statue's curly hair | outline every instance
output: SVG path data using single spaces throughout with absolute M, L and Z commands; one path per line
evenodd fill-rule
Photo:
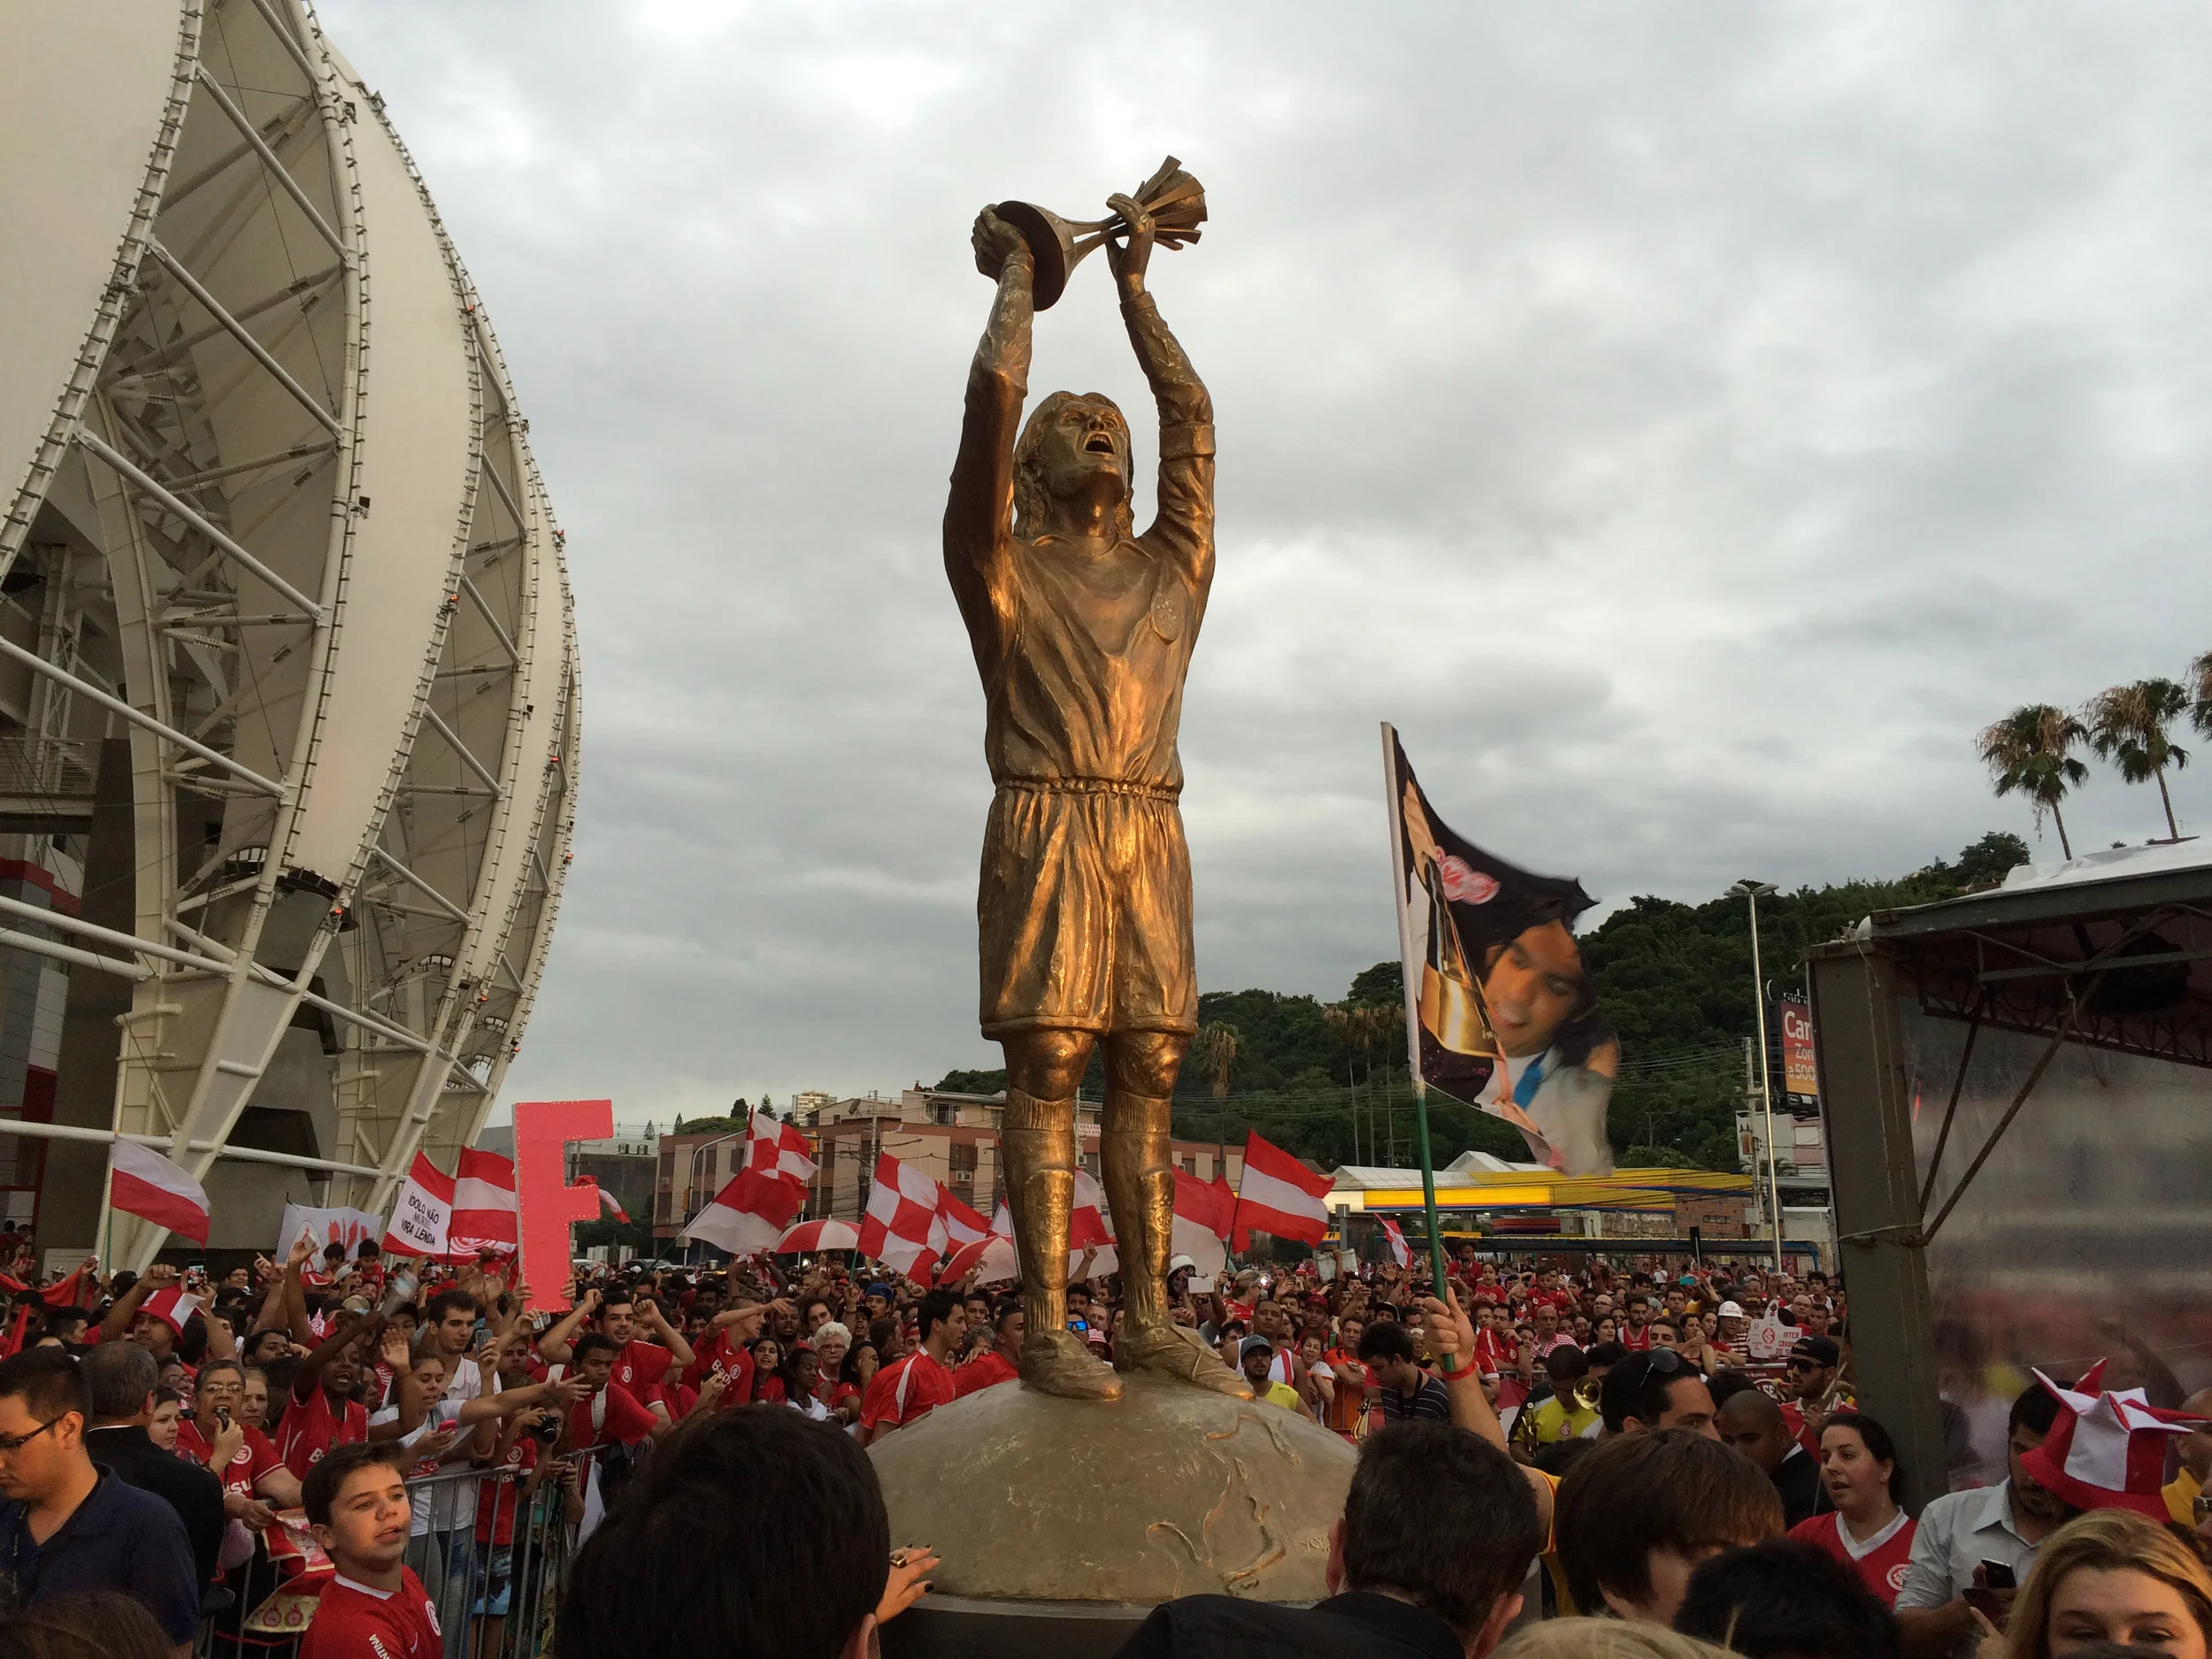
M 1105 395 L 1055 391 L 1039 403 L 1025 424 L 1015 449 L 1013 490 L 1016 537 L 1033 538 L 1041 531 L 1048 503 L 1037 456 L 1045 433 L 1051 427 L 1061 410 L 1071 402 L 1098 403 L 1121 412 L 1118 404 Z M 1133 537 L 1133 521 L 1130 498 L 1131 458 L 1125 442 L 1125 493 L 1117 512 L 1118 528 L 1124 537 Z

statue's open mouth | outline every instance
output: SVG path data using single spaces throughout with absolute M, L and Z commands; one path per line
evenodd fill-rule
M 1116 446 L 1110 434 L 1102 432 L 1094 434 L 1084 442 L 1087 452 L 1110 454 L 1116 453 Z

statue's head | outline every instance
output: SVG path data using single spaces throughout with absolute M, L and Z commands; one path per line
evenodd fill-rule
M 1130 503 L 1132 464 L 1128 427 L 1118 406 L 1104 395 L 1053 392 L 1038 404 L 1025 426 L 1016 449 L 1014 474 L 1015 534 L 1032 538 L 1044 529 L 1054 503 L 1074 503 L 1095 499 L 1113 503 L 1122 534 L 1133 534 Z

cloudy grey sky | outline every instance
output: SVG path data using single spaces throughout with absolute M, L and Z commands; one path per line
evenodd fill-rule
M 509 1098 L 612 1094 L 625 1121 L 807 1087 L 864 1092 L 995 1058 L 975 1032 L 972 891 L 984 807 L 980 699 L 936 536 L 964 379 L 988 296 L 965 244 L 979 204 L 1017 196 L 1084 218 L 1174 151 L 1206 182 L 1213 217 L 1198 248 L 1155 257 L 1153 289 L 1215 395 L 1220 424 L 1219 572 L 1182 730 L 1202 986 L 1339 994 L 1356 969 L 1393 953 L 1376 723 L 1395 720 L 1432 799 L 1460 831 L 1617 902 L 1640 892 L 1701 901 L 1747 872 L 1791 885 L 1905 871 L 2028 814 L 1990 797 L 1970 747 L 1978 726 L 2025 699 L 2069 702 L 2212 649 L 2212 19 L 2174 4 L 1065 5 L 321 3 L 325 27 L 386 99 L 491 308 L 568 538 L 587 678 L 582 813 L 559 933 Z M 1107 389 L 1133 412 L 1147 469 L 1143 392 L 1096 261 L 1041 324 L 1033 386 Z M 2068 818 L 2078 848 L 2154 833 L 2155 795 L 2101 775 Z M 2212 820 L 2212 755 L 2176 786 L 2185 819 Z

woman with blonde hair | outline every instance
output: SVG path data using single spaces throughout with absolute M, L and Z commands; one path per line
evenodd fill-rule
M 2161 1525 L 2127 1509 L 2096 1509 L 2064 1525 L 2044 1543 L 2010 1612 L 2003 1659 L 2061 1659 L 2102 1643 L 2120 1644 L 2170 1659 L 2206 1659 L 2212 1647 L 2212 1573 L 2193 1550 Z
M 1573 1617 L 1547 1620 L 1525 1628 L 1494 1649 L 1492 1659 L 1728 1659 L 1726 1650 L 1655 1624 L 1610 1618 Z

